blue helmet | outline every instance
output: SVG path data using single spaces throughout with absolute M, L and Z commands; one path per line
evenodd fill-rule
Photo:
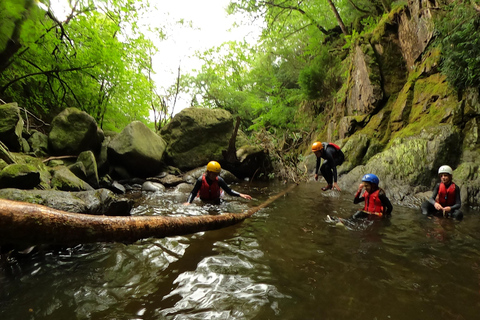
M 363 182 L 367 182 L 379 185 L 379 179 L 376 175 L 372 174 L 365 174 L 362 179 Z

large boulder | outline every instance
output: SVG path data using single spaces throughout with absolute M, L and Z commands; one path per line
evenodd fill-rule
M 40 174 L 34 166 L 26 164 L 10 164 L 0 171 L 0 188 L 13 188 L 11 187 L 22 189 L 32 189 L 36 187 L 41 182 L 40 178 Z
M 11 151 L 15 152 L 22 151 L 22 132 L 24 123 L 20 113 L 17 103 L 9 103 L 4 105 L 0 105 L 0 139 L 9 149 Z
M 86 113 L 75 108 L 67 108 L 56 116 L 52 121 L 51 130 L 48 137 L 49 139 L 49 150 L 52 155 L 78 155 L 84 151 L 90 150 L 96 153 L 100 150 L 101 145 L 104 138 L 104 133 L 97 125 L 95 119 Z
M 204 165 L 212 160 L 223 161 L 222 151 L 227 150 L 229 141 L 233 132 L 233 120 L 232 116 L 228 111 L 221 109 L 187 108 L 177 114 L 168 125 L 161 129 L 161 135 L 168 144 L 166 151 L 170 162 L 174 166 L 182 170 L 190 170 Z
M 121 133 L 113 138 L 108 146 L 108 156 L 109 162 L 116 166 L 120 166 L 126 169 L 131 175 L 139 177 L 146 177 L 153 176 L 159 173 L 163 166 L 162 160 L 166 146 L 165 141 L 158 135 L 153 132 L 140 121 L 134 121 L 124 128 Z

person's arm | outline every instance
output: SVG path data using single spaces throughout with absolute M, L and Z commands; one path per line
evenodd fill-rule
M 364 187 L 364 185 L 362 182 L 359 186 L 359 187 L 355 195 L 354 202 L 354 204 L 357 204 L 364 201 L 365 199 L 364 197 L 360 197 L 360 193 L 361 194 Z
M 193 202 L 199 191 L 201 187 L 202 183 L 202 177 L 198 178 L 195 184 L 193 189 L 189 195 L 186 203 L 183 204 L 188 205 Z
M 318 173 L 321 161 L 321 157 L 317 157 L 316 160 L 315 178 L 315 180 L 318 180 Z
M 390 201 L 386 195 L 382 190 L 380 193 L 379 191 L 379 198 L 381 201 L 384 208 L 385 212 L 384 212 L 386 216 L 390 216 L 392 211 L 393 211 L 393 207 Z
M 221 188 L 228 194 L 232 196 L 239 197 L 250 200 L 252 198 L 249 195 L 240 193 L 231 189 L 226 183 L 224 179 L 220 177 L 218 177 L 218 183 L 220 187 Z
M 456 203 L 450 207 L 451 209 L 449 210 L 453 211 L 457 210 L 461 208 L 461 201 L 460 190 L 459 186 L 455 185 Z
M 436 200 L 438 194 L 439 188 L 439 186 L 441 185 L 437 184 L 436 185 L 434 188 L 432 195 L 433 196 L 429 199 L 428 200 L 431 204 L 435 206 Z

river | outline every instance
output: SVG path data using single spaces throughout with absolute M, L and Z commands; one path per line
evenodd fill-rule
M 116 243 L 102 243 L 79 245 L 75 247 L 41 247 L 27 255 L 15 255 L 0 264 L 0 320 L 47 319 L 334 319 L 477 319 L 480 308 L 480 216 L 477 211 L 464 209 L 465 217 L 461 222 L 443 219 L 428 219 L 420 214 L 419 210 L 395 205 L 390 220 L 341 225 L 327 221 L 327 216 L 347 218 L 362 206 L 353 204 L 353 195 L 346 192 L 331 191 L 321 192 L 321 182 L 304 183 L 242 223 L 225 229 L 163 239 L 147 239 L 130 244 Z M 218 214 L 222 212 L 240 212 L 256 205 L 286 188 L 282 183 L 256 184 L 244 183 L 232 186 L 235 190 L 253 195 L 252 201 L 227 196 L 225 203 L 219 206 L 202 206 L 196 200 L 192 206 L 182 206 L 187 196 L 170 190 L 163 193 L 145 193 L 137 200 L 134 215 L 185 215 Z

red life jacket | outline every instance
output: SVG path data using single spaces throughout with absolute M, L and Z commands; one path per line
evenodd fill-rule
M 444 183 L 440 183 L 439 188 L 438 195 L 437 193 L 436 201 L 442 205 L 442 207 L 451 206 L 455 204 L 456 202 L 455 184 L 452 182 L 448 188 L 446 187 Z
M 205 173 L 204 175 L 203 173 L 202 181 L 202 185 L 199 191 L 199 193 L 200 199 L 208 201 L 220 199 L 220 188 L 218 182 L 218 177 L 217 177 L 213 180 L 211 184 L 208 184 Z
M 377 190 L 370 194 L 366 191 L 364 192 L 363 197 L 365 198 L 365 202 L 364 211 L 369 212 L 367 213 L 377 215 L 379 216 L 383 216 L 384 208 L 381 201 L 379 197 L 379 193 L 380 189 Z

